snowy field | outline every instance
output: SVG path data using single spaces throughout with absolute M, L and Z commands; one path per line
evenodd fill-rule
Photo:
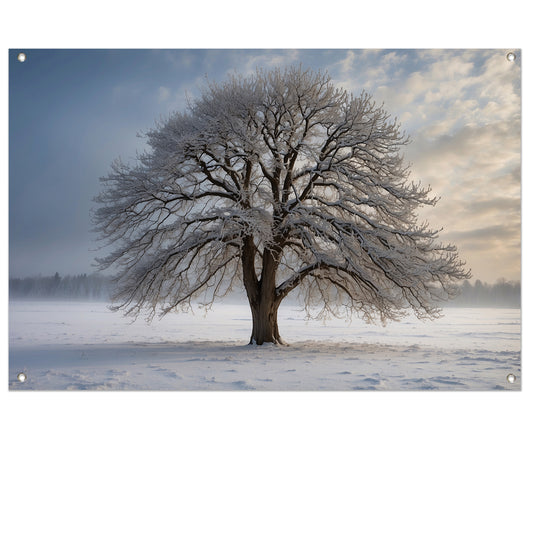
M 9 386 L 11 390 L 387 390 L 520 390 L 520 309 L 446 309 L 444 318 L 429 323 L 412 318 L 383 327 L 355 320 L 350 324 L 343 320 L 307 321 L 299 308 L 288 304 L 280 309 L 279 324 L 282 337 L 290 346 L 251 346 L 247 344 L 251 329 L 250 311 L 246 305 L 218 304 L 206 315 L 200 310 L 192 314 L 174 314 L 148 324 L 141 318 L 135 322 L 109 310 L 104 302 L 11 301 L 9 305 Z M 16 379 L 19 372 L 25 372 L 27 379 L 23 384 Z M 518 379 L 512 384 L 505 379 L 511 372 Z

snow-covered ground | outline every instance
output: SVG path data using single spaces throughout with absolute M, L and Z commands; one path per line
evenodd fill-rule
M 422 322 L 413 317 L 384 327 L 354 320 L 305 321 L 303 311 L 289 303 L 280 309 L 279 324 L 282 336 L 289 346 L 251 346 L 247 344 L 252 326 L 248 305 L 220 303 L 206 315 L 200 310 L 192 314 L 174 314 L 148 324 L 142 318 L 134 322 L 109 310 L 104 302 L 11 301 L 9 305 L 9 385 L 11 390 L 412 390 L 520 390 L 520 309 L 477 309 L 455 308 L 446 309 L 444 318 L 431 322 Z M 28 378 L 22 383 L 16 378 L 23 371 Z M 516 376 L 515 383 L 509 383 L 506 378 L 510 373 Z

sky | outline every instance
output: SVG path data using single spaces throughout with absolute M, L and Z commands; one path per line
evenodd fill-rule
M 94 257 L 98 255 L 96 236 L 91 230 L 90 213 L 99 190 L 99 178 L 109 171 L 111 162 L 119 156 L 128 161 L 146 146 L 141 134 L 198 95 L 206 80 L 221 81 L 230 73 L 253 74 L 257 68 L 282 67 L 295 64 L 328 72 L 334 82 L 357 95 L 365 89 L 397 119 L 412 139 L 404 155 L 411 166 L 411 179 L 431 186 L 434 194 L 441 198 L 436 207 L 420 209 L 419 220 L 428 220 L 433 228 L 441 229 L 440 240 L 454 243 L 475 279 L 493 283 L 500 278 L 519 281 L 521 274 L 521 56 L 517 49 L 515 62 L 508 61 L 505 49 L 424 49 L 408 50 L 289 49 L 257 50 L 248 49 L 110 50 L 78 50 L 10 49 L 9 54 L 9 264 L 11 277 L 94 272 Z M 26 52 L 26 62 L 17 61 L 18 53 Z

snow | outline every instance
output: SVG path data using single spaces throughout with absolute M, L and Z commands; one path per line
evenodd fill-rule
M 10 321 L 9 388 L 13 390 L 341 390 L 521 390 L 520 309 L 481 309 L 449 308 L 441 320 L 422 322 L 413 317 L 386 326 L 370 325 L 358 320 L 307 321 L 303 312 L 291 303 L 280 308 L 279 323 L 282 336 L 289 346 L 247 345 L 252 325 L 248 305 L 220 303 L 209 313 L 170 314 L 150 324 L 141 319 L 135 321 L 113 312 L 103 302 L 11 301 L 9 305 Z M 16 377 L 22 371 L 28 378 L 21 383 Z M 513 384 L 506 379 L 509 374 L 517 376 Z

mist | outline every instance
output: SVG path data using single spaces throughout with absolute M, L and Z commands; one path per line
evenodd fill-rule
M 33 299 L 42 300 L 91 300 L 110 301 L 113 288 L 112 276 L 95 273 L 71 274 L 62 275 L 57 271 L 55 274 L 42 276 L 10 277 L 9 282 L 9 300 Z M 521 281 L 509 281 L 502 278 L 494 283 L 489 283 L 478 280 L 474 282 L 464 281 L 460 287 L 461 293 L 453 300 L 443 303 L 443 307 L 477 307 L 500 308 L 521 308 Z M 236 289 L 226 297 L 223 301 L 232 302 L 245 301 L 246 296 L 243 291 Z M 293 304 L 298 301 L 296 295 L 292 295 L 289 299 Z M 222 301 L 214 305 L 225 305 Z

